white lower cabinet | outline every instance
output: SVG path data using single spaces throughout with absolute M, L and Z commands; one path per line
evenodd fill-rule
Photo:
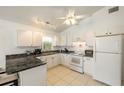
M 54 55 L 50 55 L 38 57 L 39 58 L 43 61 L 45 61 L 47 63 L 47 67 L 48 69 L 56 66 L 60 64 L 61 61 L 60 58 L 61 55 L 59 54 L 52 54 Z
M 65 66 L 69 67 L 69 66 L 71 59 L 71 58 L 69 54 L 63 54 L 65 53 L 61 54 L 61 64 Z
M 61 63 L 60 56 L 62 55 L 58 54 L 54 54 L 54 61 L 53 59 L 54 64 L 53 62 L 54 66 L 60 65 L 59 64 Z
M 66 61 L 65 57 L 65 54 L 61 54 L 61 64 L 64 65 L 66 64 L 65 59 Z
M 93 72 L 93 58 L 91 57 L 84 57 L 84 73 L 85 73 L 92 76 Z
M 56 66 L 60 64 L 64 65 L 65 66 L 69 67 L 69 64 L 71 59 L 69 54 L 63 54 L 65 53 L 61 54 L 63 53 L 58 53 L 56 54 L 44 56 L 39 57 L 42 61 L 46 61 L 47 65 L 47 67 L 48 69 Z
M 20 84 L 18 85 L 23 86 L 46 86 L 47 84 L 47 79 L 46 81 L 47 77 L 47 74 L 46 76 L 47 72 L 47 68 L 46 65 L 43 65 L 36 67 L 22 71 L 17 74 L 19 74 Z
M 66 61 L 65 59 L 66 65 L 68 67 L 70 67 L 70 64 L 71 58 L 69 54 L 66 54 L 66 59 L 65 57 Z
M 49 55 L 48 58 L 49 59 L 48 64 L 49 65 L 48 68 L 50 68 L 54 67 L 58 65 L 58 61 L 57 63 L 58 58 L 56 54 L 52 55 Z

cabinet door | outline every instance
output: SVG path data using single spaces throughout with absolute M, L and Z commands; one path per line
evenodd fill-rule
M 49 61 L 47 56 L 41 56 L 41 60 L 46 62 L 47 64 L 47 68 L 49 68 L 49 62 L 47 61 Z
M 61 46 L 66 46 L 66 32 L 62 32 L 60 36 L 61 36 Z
M 55 55 L 51 55 L 51 67 L 53 67 L 57 65 L 56 60 L 56 56 Z
M 32 42 L 33 40 L 32 45 L 33 46 L 41 46 L 42 40 L 42 33 L 37 31 L 38 32 L 33 32 Z
M 52 57 L 53 67 L 58 65 L 58 59 L 56 54 L 55 53 Z
M 120 25 L 116 26 L 113 26 L 108 28 L 108 34 L 110 35 L 123 34 L 124 34 L 124 25 Z
M 43 86 L 47 85 L 47 82 L 46 77 L 47 79 L 46 74 L 47 72 L 46 65 L 42 65 L 42 66 L 35 67 L 30 69 L 19 72 L 20 84 L 22 86 Z
M 66 54 L 61 54 L 61 64 L 65 66 L 69 67 L 70 62 L 71 58 L 70 60 L 70 55 Z
M 32 44 L 32 31 L 30 31 L 18 30 L 17 33 L 17 40 L 18 46 L 31 46 Z
M 58 65 L 61 64 L 61 54 L 56 54 L 56 59 L 57 57 L 56 62 Z
M 47 55 L 47 64 L 48 68 L 52 68 L 53 66 L 52 62 L 52 58 L 50 54 L 48 57 Z
M 65 62 L 65 65 L 68 67 L 70 67 L 70 64 L 71 58 L 69 54 L 66 54 L 65 58 L 66 56 L 65 60 L 66 58 Z
M 73 41 L 72 31 L 67 31 L 66 33 L 66 37 L 67 41 L 66 39 L 67 43 L 67 46 L 72 46 L 72 41 L 73 43 L 72 39 Z
M 65 58 L 65 54 L 61 54 L 61 64 L 64 65 L 65 65 L 65 60 L 66 62 Z
M 121 11 L 124 11 L 124 9 L 121 7 L 119 7 L 119 11 L 114 12 L 112 13 L 108 13 L 108 9 L 112 8 L 114 6 L 108 6 L 110 7 L 106 7 L 102 9 L 94 14 L 96 16 L 93 16 L 93 23 L 96 30 L 93 31 L 95 31 L 95 35 L 98 36 L 106 35 L 110 35 L 123 34 L 124 32 L 124 25 L 123 27 L 124 21 L 123 22 L 124 18 L 123 20 L 124 13 Z
M 92 75 L 93 71 L 93 58 L 88 57 L 84 57 L 84 72 L 87 74 Z
M 108 28 L 107 30 L 108 26 L 108 17 L 109 13 L 108 15 L 108 10 L 109 9 L 106 8 L 102 9 L 99 11 L 93 14 L 95 15 L 92 17 L 93 25 L 93 29 L 92 29 L 95 33 L 96 37 L 97 36 L 107 35 L 105 34 L 108 33 Z
M 108 35 L 108 28 L 103 26 L 105 26 L 104 24 L 102 27 L 102 23 L 100 26 L 100 22 L 99 24 L 95 24 L 95 27 L 94 25 L 93 29 L 95 32 L 95 36 L 103 36 Z
M 55 55 L 51 55 L 51 66 L 54 67 L 58 65 L 59 65 L 59 58 L 57 54 L 53 54 Z

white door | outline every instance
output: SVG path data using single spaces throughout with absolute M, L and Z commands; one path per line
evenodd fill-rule
M 71 57 L 71 55 L 67 54 L 66 56 L 66 60 L 65 60 L 67 68 L 68 67 L 70 67 Z
M 32 31 L 28 31 L 20 30 L 17 32 L 17 38 L 18 46 L 31 46 L 32 44 Z
M 42 33 L 37 31 L 35 32 L 33 32 L 32 41 L 33 39 L 32 43 L 32 46 L 41 46 L 42 38 Z
M 94 76 L 93 74 L 94 79 L 98 80 L 99 81 L 103 82 L 109 85 L 121 85 L 121 55 L 119 54 L 102 53 L 96 53 L 95 58 L 96 61 L 94 63 Z
M 97 37 L 96 40 L 96 46 L 95 44 L 96 50 L 94 50 L 98 52 L 102 52 L 115 53 L 121 53 L 121 35 L 117 36 L 113 36 L 101 37 Z
M 88 57 L 84 57 L 84 73 L 85 73 L 92 76 L 93 72 L 93 58 Z

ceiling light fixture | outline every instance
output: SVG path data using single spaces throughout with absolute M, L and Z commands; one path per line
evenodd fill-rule
M 57 18 L 60 19 L 65 20 L 63 24 L 69 25 L 73 25 L 77 24 L 79 19 L 83 19 L 85 16 L 86 15 L 75 15 L 75 11 L 73 10 L 69 10 L 69 12 L 65 17 Z
M 47 26 L 51 28 L 56 29 L 56 26 L 55 26 L 48 21 L 44 21 L 40 19 L 42 18 L 37 17 L 33 17 L 32 19 L 34 23 L 35 22 L 37 24 L 39 24 L 43 26 Z

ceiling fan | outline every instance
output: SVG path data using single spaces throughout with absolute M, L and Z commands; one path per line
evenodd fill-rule
M 64 20 L 65 20 L 63 24 L 70 25 L 78 24 L 78 20 L 82 19 L 86 17 L 86 15 L 75 15 L 75 11 L 73 10 L 69 10 L 68 14 L 64 17 L 57 18 L 57 19 Z
M 56 27 L 48 21 L 43 21 L 41 18 L 37 17 L 33 17 L 32 20 L 33 18 L 33 22 L 36 22 L 34 23 L 39 24 L 43 26 L 47 26 L 51 28 L 56 29 Z

